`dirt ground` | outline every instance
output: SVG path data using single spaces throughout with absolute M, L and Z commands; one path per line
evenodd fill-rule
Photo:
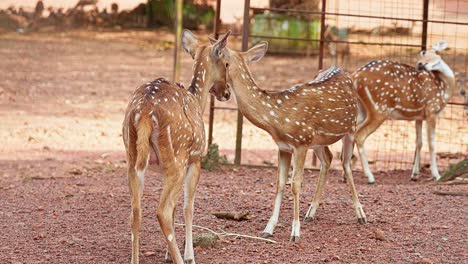
M 73 32 L 69 33 L 45 33 L 22 36 L 13 34 L 0 36 L 0 177 L 0 263 L 128 263 L 130 259 L 130 229 L 129 224 L 130 202 L 126 182 L 124 155 L 120 129 L 124 109 L 131 91 L 139 84 L 158 77 L 171 77 L 171 50 L 166 49 L 169 36 L 163 33 L 139 32 L 108 33 L 104 34 Z M 376 185 L 370 186 L 360 172 L 355 173 L 356 183 L 369 223 L 361 226 L 356 221 L 347 186 L 341 182 L 341 171 L 332 171 L 316 221 L 301 224 L 301 240 L 297 243 L 289 242 L 292 213 L 292 196 L 288 186 L 284 199 L 279 224 L 272 239 L 278 243 L 272 244 L 248 238 L 223 238 L 213 249 L 195 248 L 195 259 L 200 263 L 466 263 L 468 204 L 466 197 L 434 195 L 433 190 L 459 191 L 466 186 L 437 186 L 429 180 L 430 172 L 425 170 L 420 182 L 409 182 L 409 171 L 376 172 Z M 203 171 L 196 198 L 194 224 L 216 230 L 256 236 L 263 230 L 271 213 L 276 174 L 273 169 L 224 168 L 216 172 Z M 141 263 L 162 263 L 166 248 L 155 215 L 161 189 L 161 176 L 150 172 L 145 184 L 141 238 Z M 266 57 L 263 66 L 254 66 L 260 79 L 273 87 L 279 86 L 285 75 L 304 70 L 305 58 L 282 59 Z M 317 177 L 317 171 L 306 171 L 301 198 L 301 220 L 312 198 Z M 254 217 L 250 220 L 239 222 L 217 219 L 210 214 L 214 211 L 246 211 Z M 183 55 L 182 82 L 187 83 L 190 76 L 190 58 Z M 273 75 L 267 68 L 275 66 L 289 69 Z M 182 249 L 183 226 L 176 227 L 179 244 Z M 180 200 L 176 223 L 183 223 Z M 291 84 L 308 80 L 304 77 L 290 80 Z M 194 235 L 207 232 L 195 227 Z M 220 121 L 230 122 L 228 118 L 221 116 Z M 216 126 L 224 126 L 218 119 Z M 222 134 L 216 138 L 223 142 Z

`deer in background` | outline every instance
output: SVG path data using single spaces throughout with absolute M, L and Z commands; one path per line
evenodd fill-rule
M 287 178 L 293 154 L 294 158 L 292 185 L 292 191 L 294 198 L 294 219 L 292 224 L 291 241 L 297 242 L 300 238 L 299 199 L 305 160 L 308 149 L 312 148 L 321 162 L 320 174 L 315 194 L 304 220 L 309 221 L 314 218 L 326 181 L 332 158 L 332 153 L 327 146 L 341 139 L 345 147 L 342 157 L 344 171 L 351 191 L 354 209 L 360 223 L 366 223 L 366 217 L 358 198 L 353 179 L 350 164 L 353 146 L 353 133 L 356 126 L 357 110 L 357 99 L 352 88 L 351 79 L 338 68 L 333 67 L 318 74 L 314 81 L 296 86 L 282 91 L 268 91 L 260 89 L 254 80 L 250 71 L 248 65 L 261 59 L 267 51 L 267 42 L 261 42 L 246 52 L 239 52 L 226 48 L 222 59 L 226 64 L 228 71 L 228 84 L 235 95 L 240 112 L 255 125 L 269 133 L 278 146 L 278 163 L 277 186 L 272 215 L 262 234 L 263 237 L 271 237 L 278 220 L 283 191 Z
M 416 148 L 414 158 L 414 165 L 412 170 L 411 179 L 416 181 L 420 172 L 420 153 L 422 146 L 422 122 L 427 121 L 427 132 L 431 163 L 431 174 L 437 181 L 440 177 L 436 162 L 435 143 L 435 132 L 436 120 L 456 89 L 454 73 L 437 52 L 446 49 L 448 45 L 446 41 L 440 41 L 433 46 L 431 50 L 421 50 L 417 65 L 417 69 L 408 65 L 391 61 L 371 61 L 352 74 L 353 83 L 358 94 L 365 118 L 363 122 L 359 124 L 355 135 L 355 139 L 364 172 L 370 184 L 375 182 L 374 176 L 370 170 L 364 147 L 365 140 L 371 134 L 387 119 L 404 120 L 416 120 Z
M 331 56 L 332 61 L 332 65 L 338 65 L 339 61 L 338 59 L 340 58 L 342 67 L 347 67 L 348 61 L 350 54 L 350 43 L 338 43 L 334 41 L 349 41 L 349 29 L 345 28 L 337 28 L 336 26 L 332 26 L 328 25 L 324 33 L 324 38 L 328 43 L 327 45 L 328 51 Z
M 123 126 L 123 138 L 126 150 L 128 169 L 128 181 L 131 197 L 132 263 L 139 263 L 139 231 L 141 224 L 141 203 L 145 174 L 149 164 L 151 150 L 153 150 L 156 158 L 156 163 L 163 173 L 163 188 L 157 212 L 157 217 L 170 254 L 166 254 L 166 261 L 171 259 L 176 263 L 194 263 L 194 255 L 192 239 L 192 227 L 194 196 L 200 173 L 200 160 L 205 148 L 205 136 L 202 115 L 207 97 L 209 92 L 213 94 L 221 101 L 228 101 L 230 94 L 226 84 L 226 68 L 220 57 L 226 45 L 229 32 L 212 45 L 201 45 L 198 37 L 186 29 L 182 36 L 182 45 L 184 50 L 194 58 L 193 75 L 189 90 L 161 78 L 143 85 L 136 89 L 126 111 Z M 178 198 L 182 188 L 184 192 L 184 205 L 185 229 L 186 233 L 184 259 L 178 249 L 174 230 L 175 210 Z

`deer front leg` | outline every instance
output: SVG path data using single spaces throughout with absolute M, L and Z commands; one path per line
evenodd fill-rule
M 194 198 L 200 175 L 201 165 L 199 161 L 190 165 L 187 171 L 187 175 L 185 176 L 184 193 L 184 209 L 185 225 L 186 237 L 185 244 L 184 259 L 185 263 L 195 263 L 193 246 L 192 233 L 192 228 L 194 205 Z
M 436 119 L 432 118 L 427 120 L 427 135 L 429 148 L 431 161 L 431 170 L 432 176 L 436 179 L 434 180 L 439 180 L 441 176 L 440 176 L 437 164 L 435 149 L 435 133 Z
M 307 146 L 301 146 L 294 149 L 294 155 L 293 176 L 292 189 L 292 193 L 294 197 L 294 218 L 292 224 L 292 228 L 290 241 L 298 242 L 300 237 L 300 228 L 299 213 L 300 205 L 299 201 L 303 174 L 304 169 L 304 165 L 307 151 Z
M 308 222 L 313 220 L 317 209 L 318 209 L 323 191 L 327 180 L 328 172 L 332 159 L 332 154 L 328 147 L 320 147 L 314 150 L 316 156 L 320 159 L 321 165 L 318 182 L 314 196 L 308 211 L 305 216 L 304 221 Z
M 274 202 L 273 207 L 273 212 L 267 225 L 261 235 L 262 238 L 272 237 L 274 229 L 278 221 L 281 204 L 284 187 L 288 176 L 288 172 L 291 164 L 291 160 L 292 154 L 288 152 L 279 150 L 278 155 L 278 170 L 277 174 L 276 193 Z
M 359 200 L 357 191 L 356 190 L 350 164 L 353 152 L 353 147 L 354 145 L 352 136 L 347 135 L 342 139 L 343 145 L 342 162 L 343 168 L 352 197 L 353 204 L 359 223 L 363 224 L 367 223 L 367 219 Z
M 422 146 L 422 120 L 417 120 L 416 123 L 416 145 L 414 159 L 414 164 L 411 176 L 411 180 L 416 180 L 419 178 L 420 170 L 420 154 Z

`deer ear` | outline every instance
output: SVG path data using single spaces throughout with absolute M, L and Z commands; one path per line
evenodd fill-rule
M 264 56 L 266 53 L 268 49 L 268 42 L 264 41 L 262 41 L 250 49 L 246 52 L 245 52 L 247 60 L 247 61 L 250 65 L 251 63 L 260 61 Z
M 446 49 L 448 46 L 448 42 L 446 40 L 442 40 L 438 42 L 432 46 L 432 49 L 436 51 L 440 51 Z
M 215 44 L 217 40 L 213 38 L 209 37 L 208 38 L 209 40 L 211 45 Z
M 194 60 L 195 56 L 196 50 L 199 44 L 199 40 L 197 36 L 190 31 L 186 29 L 185 28 L 182 34 L 182 46 L 185 52 L 188 53 Z
M 226 47 L 228 38 L 231 33 L 231 31 L 227 31 L 224 35 L 219 38 L 213 45 L 213 49 L 215 56 L 220 57 Z

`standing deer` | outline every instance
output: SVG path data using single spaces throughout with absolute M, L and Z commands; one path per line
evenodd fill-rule
M 440 177 L 436 160 L 436 156 L 434 148 L 435 140 L 435 130 L 436 120 L 453 94 L 456 86 L 453 72 L 436 52 L 446 49 L 448 45 L 446 41 L 441 41 L 432 46 L 431 50 L 421 51 L 417 66 L 417 70 L 411 66 L 396 62 L 388 61 L 373 61 L 363 66 L 352 75 L 354 85 L 366 116 L 363 122 L 359 124 L 355 135 L 355 139 L 364 172 L 370 184 L 374 183 L 375 179 L 369 167 L 364 148 L 364 143 L 367 137 L 371 134 L 387 119 L 406 120 L 416 120 L 416 148 L 414 158 L 414 164 L 411 176 L 411 180 L 416 180 L 420 172 L 420 153 L 422 146 L 422 122 L 427 121 L 427 132 L 431 163 L 431 174 L 437 181 Z
M 267 51 L 267 42 L 261 42 L 246 52 L 238 52 L 225 48 L 223 58 L 228 69 L 228 84 L 235 95 L 240 112 L 255 125 L 269 133 L 278 146 L 278 163 L 277 186 L 272 215 L 262 234 L 263 237 L 271 237 L 278 220 L 282 196 L 293 154 L 294 158 L 292 185 L 292 192 L 294 196 L 294 219 L 292 223 L 291 241 L 298 242 L 300 235 L 299 206 L 299 198 L 305 159 L 308 149 L 312 148 L 321 162 L 320 174 L 315 194 L 304 220 L 309 221 L 313 219 L 318 208 L 332 158 L 332 153 L 327 146 L 341 139 L 345 147 L 342 158 L 343 168 L 348 181 L 356 214 L 360 223 L 366 223 L 366 217 L 358 198 L 350 167 L 350 162 L 353 146 L 353 133 L 356 127 L 357 107 L 357 99 L 353 91 L 351 79 L 336 67 L 320 72 L 313 81 L 281 91 L 268 91 L 260 89 L 254 80 L 248 66 L 251 63 L 259 61 Z
M 338 28 L 335 26 L 327 26 L 327 27 L 324 33 L 324 38 L 328 43 L 327 48 L 332 60 L 332 65 L 338 65 L 339 61 L 339 57 L 341 59 L 341 63 L 342 67 L 346 67 L 348 65 L 348 61 L 350 56 L 350 43 L 338 43 L 334 41 L 348 41 L 349 37 L 349 29 L 343 28 Z
M 185 229 L 186 233 L 184 258 L 186 263 L 194 263 L 194 256 L 192 238 L 192 222 L 195 190 L 200 176 L 200 160 L 205 147 L 205 137 L 202 116 L 208 92 L 213 93 L 221 102 L 229 99 L 230 94 L 226 84 L 226 68 L 220 57 L 226 45 L 229 32 L 212 45 L 202 45 L 197 37 L 186 29 L 182 36 L 182 45 L 185 51 L 193 57 L 194 61 L 192 82 L 188 90 L 178 85 L 161 78 L 141 86 L 134 91 L 133 98 L 127 108 L 123 125 L 123 137 L 127 156 L 128 172 L 128 180 L 131 198 L 132 263 L 139 263 L 139 231 L 141 223 L 141 200 L 143 189 L 145 173 L 149 164 L 151 149 L 156 157 L 156 163 L 163 173 L 163 188 L 159 205 L 157 211 L 157 217 L 170 254 L 166 254 L 166 261 L 171 259 L 176 263 L 184 263 L 177 246 L 174 228 L 175 208 L 180 193 L 183 187 L 184 193 L 184 205 Z

